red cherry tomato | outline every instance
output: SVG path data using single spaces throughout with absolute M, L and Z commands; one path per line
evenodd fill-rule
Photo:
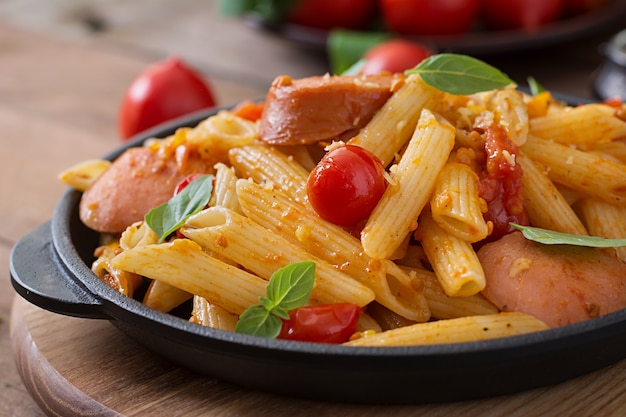
M 367 218 L 377 204 L 386 188 L 386 182 L 384 178 L 384 168 L 380 160 L 370 152 L 363 148 L 355 145 L 345 145 L 329 151 L 320 161 L 310 174 L 307 183 L 307 192 L 311 205 L 320 217 L 335 224 L 343 226 L 352 226 Z
M 381 10 L 384 22 L 389 29 L 395 32 L 406 35 L 444 35 L 461 34 L 468 31 L 477 17 L 479 10 L 480 0 L 379 0 Z
M 405 40 L 399 39 L 393 39 L 381 43 L 375 46 L 366 52 L 363 57 L 367 61 L 361 70 L 361 74 L 378 74 L 385 71 L 393 73 L 400 73 L 406 70 L 414 67 L 426 58 L 433 54 L 431 50 L 419 44 Z
M 307 306 L 292 310 L 289 314 L 290 319 L 284 321 L 278 338 L 282 339 L 324 343 L 342 343 L 348 341 L 351 335 L 355 333 L 357 326 L 361 308 L 357 305 L 349 303 L 340 303 L 336 304 L 330 304 Z
M 344 28 L 349 29 L 362 29 L 368 26 L 374 16 L 376 7 L 376 0 L 299 0 L 295 6 L 287 15 L 287 21 L 295 24 L 322 29 Z
M 565 0 L 565 13 L 570 16 L 580 15 L 591 12 L 606 6 L 610 0 Z
M 190 174 L 182 180 L 177 184 L 174 191 L 174 195 L 178 194 L 193 181 L 201 177 L 206 174 L 198 173 L 192 173 L 194 174 Z
M 194 71 L 187 66 L 178 58 L 174 57 L 149 67 L 132 82 L 124 95 L 119 112 L 118 121 L 118 126 L 121 137 L 125 140 L 138 133 L 165 121 L 205 108 L 215 106 L 213 95 L 207 83 Z
M 534 30 L 539 28 L 558 19 L 563 13 L 565 0 L 483 0 L 482 9 L 482 17 L 485 24 L 489 29 L 504 30 Z

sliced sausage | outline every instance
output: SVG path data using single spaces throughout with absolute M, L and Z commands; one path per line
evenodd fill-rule
M 195 172 L 209 172 L 212 165 L 205 163 L 197 157 L 187 157 L 183 168 L 174 158 L 165 158 L 156 152 L 146 147 L 130 148 L 113 162 L 109 168 L 83 193 L 79 206 L 79 217 L 84 224 L 96 231 L 106 233 L 120 233 L 128 226 L 137 221 L 142 220 L 145 214 L 151 209 L 169 200 L 172 196 L 176 185 L 189 174 Z
M 287 76 L 281 76 L 275 79 L 267 94 L 264 108 L 259 125 L 259 136 L 267 143 L 280 145 L 308 144 L 340 138 L 355 132 L 369 122 L 375 113 L 402 83 L 404 77 L 400 74 L 383 74 L 385 75 L 335 76 L 316 76 L 294 80 Z
M 545 245 L 526 240 L 520 232 L 514 232 L 495 242 L 485 245 L 477 252 L 484 269 L 487 283 L 483 295 L 503 311 L 518 311 L 533 315 L 553 327 L 579 322 L 615 311 L 626 308 L 626 265 L 617 258 L 597 249 L 564 245 Z

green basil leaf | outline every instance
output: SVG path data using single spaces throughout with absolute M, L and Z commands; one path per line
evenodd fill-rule
M 235 328 L 236 332 L 256 335 L 273 338 L 277 337 L 282 326 L 282 319 L 289 320 L 289 311 L 302 306 L 308 302 L 315 280 L 315 263 L 311 261 L 305 261 L 288 265 L 274 272 L 268 283 L 266 290 L 268 297 L 259 297 L 261 304 L 251 306 L 241 314 Z
M 341 73 L 341 75 L 355 76 L 358 75 L 367 62 L 367 60 L 363 59 L 359 59 L 358 61 Z
M 258 336 L 272 338 L 278 337 L 282 326 L 282 321 L 261 305 L 253 305 L 241 314 L 235 328 L 235 332 Z
M 149 211 L 145 216 L 145 221 L 148 225 L 159 237 L 159 243 L 163 242 L 166 237 L 180 227 L 191 215 L 195 214 L 204 208 L 210 199 L 213 187 L 212 183 L 213 179 L 213 175 L 204 175 L 191 182 L 179 193 L 173 197 L 167 202 Z
M 277 24 L 283 22 L 287 13 L 298 3 L 298 0 L 220 0 L 218 7 L 221 14 L 228 17 L 235 16 L 240 16 L 250 14 L 255 14 L 262 19 L 265 24 Z
M 274 302 L 275 306 L 279 306 L 283 309 L 287 310 L 291 310 L 305 305 L 309 298 L 314 284 L 315 276 L 315 263 L 311 261 L 305 261 L 288 265 L 276 271 L 272 276 L 267 287 L 267 296 Z
M 551 245 L 557 244 L 561 244 L 601 248 L 613 248 L 626 246 L 626 239 L 608 239 L 596 236 L 574 235 L 535 227 L 518 225 L 514 223 L 509 224 L 516 229 L 521 231 L 525 238 L 539 243 Z
M 433 55 L 420 62 L 416 67 L 405 72 L 407 74 L 418 73 L 424 82 L 442 91 L 457 95 L 467 95 L 505 87 L 509 85 L 515 85 L 514 81 L 496 68 L 478 59 L 466 55 L 447 53 Z

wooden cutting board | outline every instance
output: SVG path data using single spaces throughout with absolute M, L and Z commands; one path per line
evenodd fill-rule
M 461 415 L 468 417 L 477 416 L 543 416 L 547 415 L 576 416 L 623 416 L 626 409 L 626 360 L 613 366 L 555 386 L 477 401 L 411 406 L 366 406 L 301 400 L 248 390 L 183 369 L 156 355 L 134 342 L 106 321 L 75 318 L 55 314 L 41 309 L 16 296 L 13 302 L 11 320 L 11 336 L 16 364 L 27 388 L 40 407 L 49 415 L 66 417 L 75 415 L 122 416 L 247 416 L 270 417 L 375 416 L 379 417 L 412 416 L 427 417 Z

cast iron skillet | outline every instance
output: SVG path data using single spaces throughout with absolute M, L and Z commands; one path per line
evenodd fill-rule
M 169 314 L 161 313 L 115 291 L 91 272 L 92 254 L 98 243 L 98 235 L 84 226 L 78 218 L 78 205 L 81 193 L 68 189 L 60 200 L 50 221 L 41 225 L 25 236 L 14 246 L 10 259 L 11 280 L 16 291 L 33 304 L 56 313 L 86 318 L 105 319 L 147 348 L 182 366 L 247 388 L 303 398 L 355 403 L 386 404 L 410 404 L 473 399 L 510 393 L 557 383 L 609 365 L 626 357 L 626 309 L 585 322 L 531 334 L 481 342 L 411 347 L 348 347 L 267 339 L 207 328 Z M 105 157 L 112 160 L 130 146 L 139 146 L 146 138 L 170 135 L 178 126 L 193 126 L 217 110 L 213 109 L 166 124 L 140 135 L 126 146 Z

